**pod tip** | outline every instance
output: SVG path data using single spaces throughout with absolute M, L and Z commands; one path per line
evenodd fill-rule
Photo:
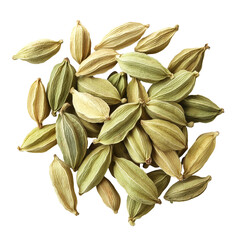
M 150 24 L 143 25 L 147 28 L 151 27 L 150 26 Z
M 17 147 L 17 148 L 20 152 L 22 150 L 20 146 Z
M 131 226 L 135 226 L 135 221 L 132 219 L 130 217 L 128 221 Z
M 59 39 L 59 43 L 62 44 L 63 42 L 62 38 L 60 41 Z
M 178 31 L 179 30 L 179 26 L 178 23 L 175 27 L 175 30 Z

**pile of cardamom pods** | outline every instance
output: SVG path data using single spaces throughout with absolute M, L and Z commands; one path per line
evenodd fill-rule
M 178 179 L 165 193 L 164 199 L 171 202 L 187 201 L 198 196 L 204 192 L 212 176 L 200 177 L 195 175 L 205 164 L 215 148 L 217 132 L 210 132 L 201 134 L 188 150 L 188 127 L 193 127 L 194 123 L 200 122 L 205 123 L 212 121 L 225 111 L 205 96 L 197 95 L 189 95 L 192 91 L 202 66 L 205 52 L 209 47 L 206 43 L 205 47 L 184 49 L 174 57 L 167 68 L 150 55 L 159 52 L 166 48 L 179 27 L 165 28 L 141 38 L 149 26 L 134 22 L 128 22 L 110 31 L 94 49 L 91 54 L 91 41 L 89 31 L 77 20 L 77 25 L 73 28 L 70 39 L 70 51 L 73 58 L 80 66 L 77 72 L 67 58 L 53 67 L 46 91 L 40 77 L 31 85 L 28 97 L 27 106 L 30 117 L 37 122 L 37 126 L 25 138 L 19 150 L 37 153 L 45 152 L 57 144 L 61 150 L 64 162 L 54 155 L 54 159 L 50 166 L 50 176 L 54 187 L 61 203 L 69 211 L 78 216 L 77 199 L 74 189 L 74 181 L 72 171 L 77 171 L 76 179 L 80 195 L 86 193 L 95 187 L 105 204 L 117 213 L 120 206 L 120 197 L 114 186 L 105 176 L 109 168 L 111 174 L 126 191 L 128 195 L 127 199 L 128 221 L 133 226 L 136 220 L 148 213 L 157 204 L 161 204 L 160 195 L 168 186 L 171 177 Z M 33 64 L 39 64 L 45 62 L 59 51 L 63 41 L 54 41 L 47 39 L 43 39 L 30 43 L 23 48 L 12 58 L 23 60 Z M 93 75 L 104 73 L 113 68 L 117 63 L 122 72 L 113 71 L 106 80 Z M 116 51 L 137 42 L 133 52 L 122 54 Z M 57 116 L 55 123 L 48 125 L 41 124 L 49 115 L 51 110 L 53 116 Z M 147 92 L 142 82 L 152 83 Z M 147 168 L 156 170 L 145 173 Z M 95 138 L 90 145 L 89 138 Z

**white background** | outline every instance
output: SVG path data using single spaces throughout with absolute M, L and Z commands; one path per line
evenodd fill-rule
M 239 72 L 240 19 L 238 1 L 229 0 L 225 1 L 185 1 L 155 1 L 151 0 L 141 1 L 80 1 L 50 1 L 11 1 L 1 2 L 0 15 L 1 28 L 0 61 L 0 80 L 1 84 L 0 101 L 0 147 L 1 151 L 0 180 L 0 239 L 6 240 L 11 239 L 70 239 L 185 239 L 240 239 L 239 228 L 240 201 L 239 186 L 240 164 L 239 151 L 240 147 L 239 134 L 240 101 Z M 44 154 L 34 154 L 17 151 L 17 146 L 21 144 L 24 138 L 36 125 L 28 114 L 26 105 L 27 95 L 31 84 L 40 76 L 46 87 L 53 66 L 68 56 L 72 64 L 77 68 L 78 66 L 71 57 L 69 49 L 69 40 L 70 34 L 78 18 L 90 32 L 93 46 L 95 46 L 109 30 L 130 20 L 151 25 L 144 36 L 159 29 L 179 24 L 180 28 L 164 52 L 154 55 L 166 68 L 173 57 L 184 48 L 200 47 L 207 43 L 212 48 L 206 52 L 203 68 L 197 81 L 193 94 L 203 94 L 225 109 L 225 113 L 209 124 L 197 124 L 190 130 L 189 146 L 202 133 L 210 131 L 219 131 L 216 148 L 206 165 L 197 174 L 203 177 L 211 175 L 212 179 L 206 191 L 199 197 L 187 202 L 171 204 L 165 200 L 161 206 L 156 206 L 149 214 L 136 221 L 136 226 L 132 227 L 128 224 L 126 206 L 126 193 L 118 183 L 107 173 L 109 177 L 122 196 L 122 203 L 118 214 L 114 215 L 102 202 L 95 189 L 78 198 L 78 208 L 80 215 L 77 217 L 65 210 L 59 202 L 51 184 L 48 170 L 54 153 L 63 158 L 57 146 Z M 21 61 L 14 61 L 10 58 L 27 43 L 42 38 L 49 38 L 55 40 L 63 39 L 62 48 L 58 54 L 43 64 L 35 65 Z M 121 53 L 132 50 L 135 45 L 119 51 Z M 49 117 L 44 123 L 51 123 L 56 119 Z M 102 76 L 107 76 L 111 71 Z M 171 184 L 176 181 L 172 179 Z

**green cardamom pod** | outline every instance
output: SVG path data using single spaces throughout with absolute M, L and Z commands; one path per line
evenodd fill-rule
M 208 132 L 210 133 L 205 133 L 199 136 L 187 153 L 183 161 L 184 173 L 183 177 L 186 178 L 190 177 L 192 175 L 201 169 L 207 161 L 211 155 L 215 148 L 216 142 L 216 138 L 219 134 L 219 132 Z
M 157 60 L 147 55 L 147 54 L 135 52 L 130 52 L 132 53 L 128 53 L 120 55 L 121 56 L 117 58 L 117 60 L 122 71 L 128 74 L 132 77 L 134 77 L 140 80 L 151 83 L 155 83 L 166 79 L 173 78 L 173 74 L 167 69 L 162 66 Z
M 80 121 L 84 127 L 87 133 L 87 136 L 90 138 L 95 138 L 99 135 L 102 125 L 103 124 L 95 123 L 91 123 L 83 119 L 79 118 Z
M 124 158 L 130 160 L 132 160 L 129 154 L 127 149 L 124 144 L 122 140 L 121 142 L 118 143 L 113 145 L 113 155 L 120 158 Z
M 55 65 L 51 73 L 50 79 L 48 83 L 47 90 L 47 95 L 50 106 L 52 110 L 52 114 L 56 117 L 56 112 L 61 109 L 61 108 L 68 98 L 70 89 L 75 86 L 76 82 L 75 73 L 76 72 L 74 68 L 70 63 L 68 58 L 65 58 L 62 63 Z
M 134 200 L 145 204 L 150 205 L 157 203 L 161 203 L 161 202 L 158 198 L 158 192 L 156 187 L 152 180 L 148 177 L 146 173 L 132 162 L 126 159 L 122 158 L 118 158 L 114 156 L 113 158 L 114 162 L 113 170 L 115 178 L 116 178 L 119 183 L 126 191 L 130 197 Z
M 46 125 L 41 128 L 41 129 L 37 127 L 35 128 L 27 135 L 22 144 L 21 147 L 18 147 L 18 150 L 23 151 L 39 153 L 48 151 L 51 148 L 57 144 L 56 135 L 55 124 L 49 124 L 51 125 Z
M 199 75 L 198 72 L 194 71 L 195 72 L 190 72 L 185 70 L 181 70 L 175 74 L 173 79 L 162 81 L 152 85 L 149 89 L 148 92 L 150 99 L 155 99 L 165 101 L 170 101 L 179 102 L 188 96 L 192 90 L 195 84 L 196 79 Z
M 168 67 L 169 70 L 173 73 L 175 73 L 181 70 L 185 70 L 193 72 L 194 71 L 200 72 L 201 68 L 202 68 L 202 64 L 204 57 L 205 51 L 210 48 L 207 43 L 205 46 L 201 48 L 194 48 L 184 49 L 173 58 Z
M 161 51 L 167 47 L 175 33 L 178 31 L 179 27 L 179 25 L 176 25 L 176 26 L 172 28 L 168 28 L 162 29 L 151 34 L 139 40 L 139 41 L 136 47 L 135 46 L 135 51 L 144 53 L 149 54 L 157 53 Z
M 179 157 L 180 157 L 185 153 L 188 148 L 188 130 L 186 126 L 183 126 L 181 129 L 186 139 L 186 147 L 184 149 L 180 150 L 178 150 L 176 151 Z
M 100 78 L 88 77 L 79 77 L 77 83 L 77 88 L 79 92 L 84 92 L 100 98 L 104 100 L 107 104 L 112 105 L 118 104 L 120 103 L 124 103 L 128 100 L 125 98 L 120 99 L 122 98 L 121 97 L 118 91 L 108 80 Z
M 199 122 L 207 123 L 212 121 L 219 115 L 224 112 L 224 109 L 219 107 L 209 99 L 203 96 L 199 95 L 190 95 L 182 101 L 180 103 L 182 106 L 184 110 L 186 118 L 188 121 Z
M 60 49 L 61 45 L 63 42 L 63 40 L 55 41 L 47 39 L 40 39 L 42 40 L 35 41 L 30 43 L 20 50 L 17 54 L 12 57 L 14 61 L 15 60 L 20 59 L 24 61 L 28 61 L 29 63 L 36 64 L 42 63 L 46 61 L 56 54 Z
M 105 174 L 108 169 L 111 162 L 112 156 L 112 146 L 106 145 L 101 145 L 93 150 L 86 156 L 77 172 L 77 182 L 79 189 L 79 194 L 81 195 L 89 191 L 101 182 Z
M 151 120 L 141 120 L 141 124 L 143 128 L 150 138 L 157 148 L 158 147 L 160 150 L 165 151 L 180 150 L 186 147 L 186 139 L 183 133 L 179 127 L 174 124 L 164 120 L 157 119 L 153 119 Z
M 164 195 L 164 199 L 171 202 L 177 202 L 186 201 L 194 198 L 200 195 L 204 192 L 207 187 L 209 181 L 211 181 L 211 176 L 208 176 L 203 178 L 196 176 L 192 176 L 187 179 L 182 181 L 179 181 L 172 185 Z

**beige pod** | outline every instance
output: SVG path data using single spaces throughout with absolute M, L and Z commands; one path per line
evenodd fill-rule
M 33 120 L 37 122 L 39 128 L 42 128 L 42 124 L 43 120 L 47 118 L 50 112 L 50 108 L 46 94 L 46 92 L 43 84 L 42 83 L 40 78 L 38 78 L 31 86 L 29 92 L 27 102 L 27 108 L 30 116 Z
M 48 39 L 40 39 L 42 40 L 35 41 L 30 43 L 20 50 L 17 54 L 13 56 L 13 60 L 20 59 L 24 61 L 28 61 L 30 63 L 37 64 L 42 63 L 46 61 L 56 54 L 60 49 L 61 45 L 63 42 L 63 40 L 55 41 Z
M 105 48 L 110 49 L 118 50 L 128 46 L 132 44 L 141 38 L 141 37 L 149 26 L 149 24 L 145 25 L 135 22 L 128 22 L 126 23 L 121 25 L 113 29 L 104 37 L 100 43 L 96 45 L 94 49 L 96 50 Z
M 115 214 L 117 214 L 120 206 L 121 200 L 119 193 L 117 191 L 111 182 L 105 177 L 102 180 L 96 187 L 99 194 L 106 206 L 107 206 L 112 209 Z
M 186 147 L 184 149 L 180 150 L 178 150 L 176 151 L 179 157 L 180 157 L 187 151 L 188 147 L 188 128 L 185 126 L 184 125 L 181 129 L 186 139 Z
M 88 57 L 91 51 L 91 42 L 90 35 L 86 28 L 83 26 L 79 20 L 77 20 L 77 24 L 76 25 L 73 29 L 71 33 L 70 42 L 70 51 L 72 56 L 76 61 L 76 62 L 80 64 L 82 61 Z
M 76 208 L 77 208 L 77 200 L 74 188 L 73 176 L 71 171 L 69 167 L 55 155 L 54 154 L 54 159 L 49 168 L 49 172 L 51 180 L 59 200 L 64 207 L 64 208 L 77 216 L 79 214 Z

